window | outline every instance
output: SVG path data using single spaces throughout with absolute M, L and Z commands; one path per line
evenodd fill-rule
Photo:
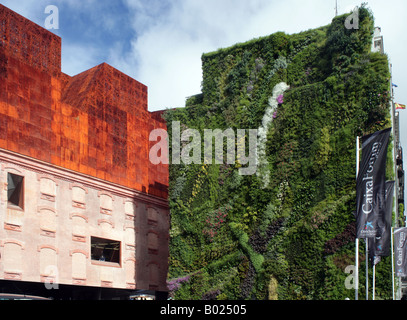
M 24 207 L 24 177 L 20 176 L 10 173 L 8 173 L 7 182 L 7 189 L 8 205 L 9 205 L 23 209 Z
M 109 240 L 95 237 L 91 237 L 91 259 L 94 261 L 107 262 L 116 263 L 120 264 L 120 241 Z

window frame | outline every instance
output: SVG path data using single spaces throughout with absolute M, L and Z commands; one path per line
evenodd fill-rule
M 97 265 L 107 266 L 114 267 L 121 267 L 122 249 L 122 242 L 118 240 L 109 239 L 96 236 L 90 236 L 90 259 L 92 264 Z M 94 259 L 94 249 L 93 247 L 95 243 L 95 240 L 100 240 L 100 242 L 118 243 L 119 247 L 118 259 L 113 260 L 115 261 L 110 261 Z
M 11 172 L 7 172 L 7 208 L 15 210 L 24 211 L 25 203 L 25 176 L 18 174 L 17 174 Z M 20 190 L 19 191 L 18 200 L 19 198 L 18 204 L 14 203 L 15 202 L 10 201 L 9 190 L 10 192 L 9 185 L 9 176 L 14 176 L 22 178 L 22 179 L 19 185 Z

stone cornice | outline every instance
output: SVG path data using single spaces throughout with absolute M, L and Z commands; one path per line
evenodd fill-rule
M 167 200 L 151 195 L 146 194 L 130 188 L 126 187 L 107 181 L 87 175 L 54 165 L 46 162 L 29 157 L 10 151 L 0 148 L 0 162 L 6 163 L 10 163 L 16 166 L 24 168 L 41 174 L 54 176 L 55 178 L 73 183 L 78 183 L 98 190 L 102 192 L 104 191 L 119 196 L 154 205 L 165 209 L 169 208 Z

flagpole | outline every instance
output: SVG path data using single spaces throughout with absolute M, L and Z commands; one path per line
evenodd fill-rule
M 355 283 L 355 300 L 358 300 L 358 296 L 359 278 L 359 240 L 360 239 L 356 238 L 355 245 Z
M 374 302 L 375 298 L 375 266 L 376 266 L 374 262 L 373 263 L 373 286 L 372 284 L 373 288 L 372 299 Z
M 355 284 L 355 300 L 358 300 L 359 277 L 359 240 L 356 235 L 355 246 L 355 280 L 354 278 Z M 359 159 L 360 147 L 359 136 L 357 136 L 356 141 L 356 180 L 357 180 L 359 172 Z
M 369 300 L 369 285 L 368 268 L 369 268 L 368 261 L 368 238 L 366 238 L 365 241 L 365 246 L 366 250 L 365 254 L 366 258 L 366 300 Z
M 394 195 L 396 200 L 395 213 L 393 224 L 393 230 L 391 238 L 393 242 L 393 237 L 394 227 L 398 227 L 399 208 L 398 207 L 398 182 L 397 178 L 398 174 L 397 163 L 397 153 L 396 149 L 398 146 L 398 142 L 395 133 L 396 124 L 395 119 L 394 93 L 393 82 L 393 67 L 390 62 L 390 87 L 391 99 L 390 104 L 391 110 L 392 132 L 394 138 L 393 147 L 393 152 L 394 170 L 395 178 L 396 182 L 394 186 Z M 392 262 L 393 274 L 392 273 L 393 286 L 393 300 L 395 300 L 395 293 L 394 266 Z M 392 247 L 393 252 L 392 257 L 393 260 L 394 251 L 393 244 Z

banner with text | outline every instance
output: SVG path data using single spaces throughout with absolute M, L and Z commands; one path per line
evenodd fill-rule
M 394 229 L 394 256 L 396 276 L 399 277 L 406 277 L 407 275 L 407 269 L 406 248 L 407 228 L 396 228 L 398 229 Z
M 378 225 L 379 217 L 384 216 L 385 204 L 385 179 L 387 152 L 391 128 L 389 128 L 364 137 L 362 139 L 362 159 L 358 176 L 356 189 L 357 195 L 357 210 L 356 214 L 357 226 L 356 232 L 358 238 L 374 238 L 380 233 Z
M 394 189 L 395 181 L 387 181 L 385 191 L 385 205 L 384 216 L 378 219 L 378 232 L 376 238 L 370 238 L 368 241 L 369 255 L 371 259 L 373 264 L 376 265 L 380 261 L 380 257 L 386 257 L 390 255 L 391 241 L 391 237 L 392 215 L 393 209 Z

